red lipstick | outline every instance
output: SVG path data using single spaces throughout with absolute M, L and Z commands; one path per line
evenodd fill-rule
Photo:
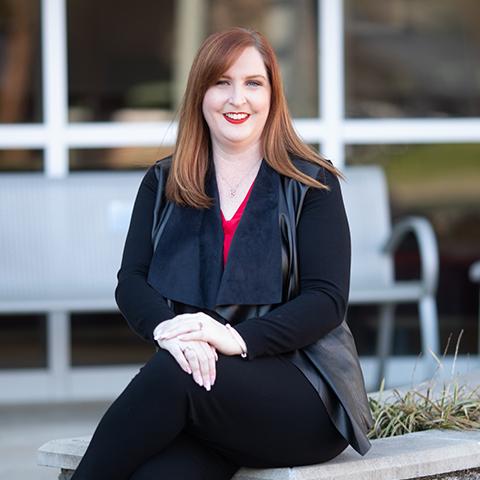
M 250 114 L 248 114 L 245 112 L 227 112 L 230 114 L 245 115 L 245 117 L 240 119 L 235 119 L 230 117 L 226 114 L 223 114 L 224 118 L 229 122 L 233 124 L 240 124 L 245 122 L 250 116 Z

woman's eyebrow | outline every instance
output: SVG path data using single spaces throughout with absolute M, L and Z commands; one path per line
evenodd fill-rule
M 257 78 L 264 78 L 262 79 L 266 80 L 266 78 L 264 75 L 260 74 L 256 74 L 252 75 L 249 75 L 242 78 L 248 79 Z M 230 79 L 232 78 L 228 75 L 225 74 L 220 76 L 222 77 L 220 78 L 225 78 Z

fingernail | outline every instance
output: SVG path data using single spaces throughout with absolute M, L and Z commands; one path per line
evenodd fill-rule
M 210 391 L 211 387 L 209 383 L 208 382 L 205 386 L 206 390 L 209 391 Z

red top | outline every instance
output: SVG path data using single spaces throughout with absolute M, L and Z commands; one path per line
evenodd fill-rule
M 253 181 L 244 199 L 231 219 L 227 221 L 224 217 L 223 212 L 221 212 L 222 224 L 224 234 L 223 257 L 223 261 L 224 267 L 226 264 L 230 246 L 234 235 L 241 218 L 249 197 L 251 191 L 254 183 Z

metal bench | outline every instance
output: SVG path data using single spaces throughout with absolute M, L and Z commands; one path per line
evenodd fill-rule
M 352 238 L 352 262 L 350 295 L 349 304 L 375 304 L 380 306 L 379 325 L 377 337 L 377 358 L 379 363 L 377 378 L 378 388 L 385 374 L 386 360 L 390 354 L 393 336 L 395 305 L 402 303 L 418 303 L 419 321 L 425 376 L 431 375 L 436 365 L 435 359 L 428 351 L 439 355 L 439 330 L 435 297 L 438 275 L 438 250 L 435 235 L 430 224 L 426 219 L 414 216 L 404 218 L 392 227 L 390 214 L 388 193 L 383 170 L 377 166 L 352 166 L 344 169 L 347 181 L 341 183 Z M 414 234 L 418 244 L 421 267 L 421 275 L 418 280 L 406 281 L 395 281 L 394 252 L 408 232 Z
M 3 400 L 18 396 L 35 393 L 37 399 L 72 399 L 70 359 L 69 312 L 87 312 L 118 311 L 114 297 L 116 281 L 133 202 L 144 172 L 80 172 L 61 179 L 49 179 L 38 173 L 0 175 L 0 314 L 16 315 L 27 313 L 45 313 L 47 320 L 47 369 L 32 369 L 11 375 L 1 372 L 0 381 L 4 386 L 0 394 Z M 13 386 L 21 385 L 12 397 Z
M 48 179 L 40 174 L 5 174 L 0 176 L 0 313 L 47 312 L 48 372 L 58 384 L 67 383 L 69 364 L 69 312 L 117 311 L 114 296 L 117 272 L 134 199 L 144 172 L 75 172 L 63 179 Z M 438 271 L 438 256 L 435 236 L 429 223 L 423 218 L 409 217 L 392 227 L 385 179 L 381 168 L 375 166 L 345 167 L 347 182 L 341 182 L 352 236 L 352 265 L 350 304 L 376 304 L 380 306 L 377 352 L 379 364 L 378 384 L 383 376 L 392 341 L 395 306 L 400 303 L 418 302 L 422 346 L 428 374 L 433 370 L 434 362 L 429 350 L 439 354 L 438 325 L 435 299 Z M 403 237 L 410 232 L 416 235 L 419 247 L 422 271 L 421 277 L 414 281 L 395 281 L 393 254 Z

